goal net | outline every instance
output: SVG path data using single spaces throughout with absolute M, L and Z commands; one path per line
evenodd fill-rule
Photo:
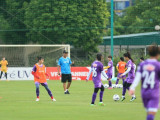
M 70 45 L 0 45 L 0 58 L 1 58 L 5 57 L 8 61 L 9 65 L 9 67 L 32 67 L 37 61 L 37 56 L 40 56 L 44 58 L 45 60 L 44 64 L 49 67 L 57 66 L 58 59 L 62 56 L 63 51 L 66 50 L 68 51 L 68 57 L 70 57 Z

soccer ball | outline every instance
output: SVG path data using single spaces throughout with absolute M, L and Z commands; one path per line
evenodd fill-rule
M 108 84 L 104 84 L 104 88 L 108 88 L 110 86 Z
M 158 25 L 156 25 L 155 28 L 155 30 L 158 30 L 156 31 L 160 30 L 160 26 Z
M 113 97 L 114 102 L 115 101 L 119 101 L 120 99 L 119 95 L 115 94 Z
M 118 88 L 123 88 L 123 85 L 122 84 L 118 84 L 117 87 Z
M 112 84 L 112 88 L 116 88 L 116 84 Z

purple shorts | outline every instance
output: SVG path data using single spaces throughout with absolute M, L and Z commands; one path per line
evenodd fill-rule
M 134 77 L 130 77 L 128 76 L 125 81 L 128 83 L 133 83 L 134 79 Z
M 157 112 L 159 107 L 159 97 L 153 97 L 155 98 L 151 97 L 146 97 L 148 98 L 144 97 L 143 96 L 142 94 L 142 99 L 144 106 L 148 112 Z
M 42 87 L 44 85 L 48 85 L 48 83 L 46 81 L 45 83 L 35 82 L 36 87 L 38 84 L 38 87 L 41 83 Z
M 112 78 L 112 73 L 109 73 L 105 74 L 109 77 L 107 78 L 110 79 Z
M 126 78 L 126 75 L 125 75 L 121 77 L 120 75 L 124 73 L 118 73 L 117 78 L 123 79 Z
M 94 83 L 94 87 L 97 88 L 102 88 L 100 87 L 104 84 L 101 82 L 97 83 Z

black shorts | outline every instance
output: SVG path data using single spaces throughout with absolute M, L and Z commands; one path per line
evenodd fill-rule
M 133 83 L 130 83 L 124 82 L 123 87 L 129 88 L 132 84 Z
M 64 83 L 68 82 L 72 82 L 72 75 L 70 74 L 62 74 L 61 82 Z

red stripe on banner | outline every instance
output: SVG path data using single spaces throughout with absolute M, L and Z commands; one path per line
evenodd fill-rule
M 75 80 L 86 80 L 86 78 L 89 72 L 89 67 L 72 67 L 71 71 L 72 73 L 72 79 Z M 47 66 L 46 71 L 49 75 L 50 76 L 50 80 L 60 80 L 61 78 L 61 76 L 58 76 L 57 67 L 48 67 Z M 91 75 L 90 78 L 89 80 L 91 80 Z

